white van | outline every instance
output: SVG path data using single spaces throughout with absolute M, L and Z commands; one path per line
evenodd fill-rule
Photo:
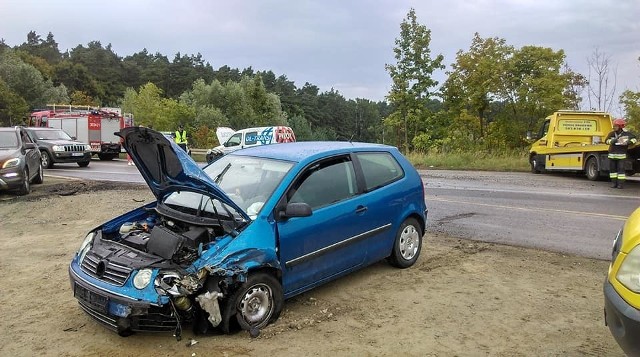
M 219 141 L 222 145 L 218 146 L 207 151 L 206 157 L 208 164 L 214 161 L 218 158 L 230 152 L 244 148 L 262 145 L 291 142 L 296 142 L 294 131 L 289 127 L 283 126 L 269 126 L 263 127 L 248 128 L 236 131 L 227 127 L 220 127 L 216 129 L 216 135 Z

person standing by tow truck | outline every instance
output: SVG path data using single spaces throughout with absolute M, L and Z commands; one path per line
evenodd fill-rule
M 180 147 L 186 152 L 187 152 L 187 133 L 182 124 L 179 124 L 178 129 L 175 133 L 175 137 L 174 138 L 176 144 Z
M 610 178 L 612 183 L 611 187 L 614 188 L 622 189 L 626 179 L 624 163 L 627 156 L 628 146 L 637 143 L 637 139 L 631 132 L 623 130 L 625 123 L 624 119 L 615 119 L 613 122 L 613 130 L 606 136 L 605 143 L 609 145 L 608 156 L 610 167 Z

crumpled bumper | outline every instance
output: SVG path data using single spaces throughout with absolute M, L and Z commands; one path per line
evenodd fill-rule
M 106 327 L 120 334 L 126 334 L 133 331 L 164 332 L 176 330 L 179 324 L 179 320 L 173 312 L 169 303 L 161 306 L 131 299 L 124 296 L 119 296 L 97 288 L 77 274 L 71 264 L 69 270 L 70 281 L 74 296 L 78 301 L 81 308 L 92 318 Z

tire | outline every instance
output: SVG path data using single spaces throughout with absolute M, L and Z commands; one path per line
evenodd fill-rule
M 38 171 L 35 177 L 34 178 L 33 183 L 38 184 L 42 184 L 44 175 L 43 172 L 44 171 L 42 163 L 41 163 L 38 168 Z
M 30 191 L 30 182 L 29 173 L 27 168 L 26 167 L 23 173 L 24 177 L 24 178 L 22 183 L 18 190 L 18 194 L 21 195 L 27 195 Z
M 600 179 L 600 171 L 599 173 L 597 158 L 593 156 L 592 156 L 587 159 L 587 161 L 585 165 L 585 174 L 587 178 L 588 179 L 592 181 L 596 181 Z
M 110 161 L 114 159 L 117 155 L 118 154 L 98 154 L 98 158 L 103 161 Z
M 537 155 L 531 155 L 530 158 L 531 172 L 535 174 L 539 174 L 542 172 L 539 168 L 539 163 L 537 159 Z
M 241 329 L 249 331 L 255 329 L 260 330 L 272 322 L 277 320 L 282 310 L 284 299 L 282 288 L 277 279 L 271 275 L 266 273 L 257 273 L 249 276 L 247 280 L 234 292 L 226 302 L 226 309 L 230 318 L 235 314 L 238 323 Z
M 412 218 L 407 218 L 401 225 L 397 233 L 391 254 L 388 259 L 392 266 L 403 269 L 410 267 L 416 262 L 420 254 L 422 243 L 422 236 L 423 234 L 420 226 L 416 219 Z
M 77 162 L 78 166 L 81 167 L 87 167 L 89 165 L 90 161 L 84 161 L 82 162 Z
M 53 167 L 53 160 L 50 154 L 46 151 L 41 151 L 41 156 L 42 166 L 45 168 L 49 169 Z

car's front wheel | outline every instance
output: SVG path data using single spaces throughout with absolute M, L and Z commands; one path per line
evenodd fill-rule
M 38 171 L 33 181 L 36 184 L 42 184 L 44 175 L 43 174 L 43 166 L 41 162 L 38 168 Z
M 46 151 L 41 151 L 41 155 L 42 159 L 41 158 L 42 166 L 45 168 L 49 169 L 53 167 L 53 161 L 51 155 Z
M 421 227 L 416 219 L 412 218 L 407 218 L 402 224 L 396 235 L 396 237 L 391 255 L 389 257 L 390 264 L 396 267 L 404 269 L 413 265 L 417 260 L 421 251 L 422 241 L 422 232 Z
M 24 172 L 23 173 L 23 180 L 20 187 L 19 186 L 18 193 L 20 195 L 27 195 L 30 191 L 30 182 L 28 169 L 25 168 Z
M 277 279 L 271 275 L 266 273 L 257 273 L 249 276 L 247 280 L 234 292 L 226 304 L 231 304 L 232 313 L 235 312 L 236 319 L 242 329 L 250 331 L 254 329 L 260 330 L 278 318 L 282 310 L 284 298 L 282 288 Z

